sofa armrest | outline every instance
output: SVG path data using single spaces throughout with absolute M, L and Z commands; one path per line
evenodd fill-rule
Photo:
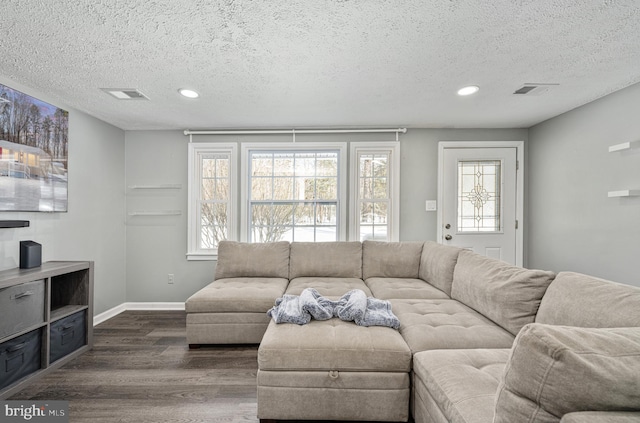
M 534 324 L 524 326 L 516 338 L 498 390 L 494 423 L 508 423 L 524 421 L 537 421 L 558 422 L 565 414 L 580 411 L 638 411 L 640 398 L 640 328 L 622 328 L 600 329 Z
M 591 411 L 587 412 L 573 412 L 564 415 L 560 421 L 560 423 L 635 423 L 640 422 L 640 411 L 633 412 L 603 411 Z

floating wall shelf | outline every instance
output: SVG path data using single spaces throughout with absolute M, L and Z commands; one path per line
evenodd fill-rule
M 159 184 L 157 185 L 132 185 L 128 187 L 131 189 L 181 189 L 183 185 L 179 184 Z
M 619 190 L 617 191 L 609 191 L 608 193 L 608 197 L 612 198 L 613 197 L 625 197 L 640 196 L 640 190 Z
M 610 154 L 611 152 L 622 151 L 640 147 L 640 142 L 636 141 L 632 141 L 610 146 L 609 149 Z
M 180 210 L 160 210 L 158 211 L 140 211 L 128 212 L 129 216 L 177 216 L 182 214 Z
M 31 223 L 27 220 L 0 220 L 0 228 L 10 228 L 29 227 Z

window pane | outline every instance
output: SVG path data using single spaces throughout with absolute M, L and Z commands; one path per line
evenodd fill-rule
M 274 154 L 274 170 L 273 174 L 276 176 L 292 176 L 294 173 L 294 155 L 290 153 L 280 153 L 278 154 Z
M 388 189 L 387 178 L 375 178 L 373 181 L 373 198 L 380 199 L 384 199 L 388 198 Z
M 273 179 L 273 195 L 272 199 L 277 200 L 289 200 L 293 199 L 294 189 L 294 179 L 290 177 L 278 177 Z
M 272 155 L 262 154 L 253 155 L 251 163 L 252 176 L 272 176 L 273 172 L 273 159 Z
M 315 154 L 311 153 L 309 154 L 297 154 L 295 161 L 295 176 L 315 176 Z
M 218 243 L 222 240 L 227 239 L 228 218 L 227 211 L 227 203 L 205 203 L 201 205 L 200 212 L 200 236 L 199 247 L 204 249 L 217 248 Z
M 266 169 L 270 158 L 273 167 L 272 174 L 251 168 L 250 219 L 250 242 L 270 242 L 278 240 L 313 241 L 318 239 L 318 227 L 323 225 L 322 239 L 337 239 L 338 158 L 338 153 L 334 151 L 295 151 L 291 152 L 250 152 L 252 166 L 261 166 Z M 327 200 L 336 202 L 328 205 L 318 203 Z M 264 201 L 274 201 L 268 204 Z
M 322 178 L 316 180 L 316 199 L 325 200 L 337 200 L 338 190 L 337 188 L 338 182 L 337 178 Z
M 253 200 L 269 200 L 273 198 L 272 187 L 272 178 L 257 177 L 252 179 L 251 186 L 251 196 Z
M 458 166 L 458 232 L 496 232 L 501 230 L 501 221 L 500 214 L 501 206 L 500 202 L 501 190 L 501 161 L 459 161 Z
M 324 226 L 316 228 L 316 237 L 315 242 L 328 242 L 337 241 L 337 226 Z
M 319 225 L 336 225 L 337 221 L 337 205 L 333 204 L 319 204 L 316 208 L 316 223 Z

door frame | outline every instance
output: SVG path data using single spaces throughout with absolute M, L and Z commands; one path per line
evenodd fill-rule
M 522 267 L 524 262 L 524 168 L 525 164 L 524 157 L 524 141 L 440 141 L 438 144 L 438 171 L 437 202 L 438 206 L 437 217 L 437 242 L 443 244 L 443 238 L 444 180 L 444 149 L 463 148 L 516 148 L 516 158 L 517 162 L 516 179 L 516 221 L 518 222 L 516 230 L 516 265 Z

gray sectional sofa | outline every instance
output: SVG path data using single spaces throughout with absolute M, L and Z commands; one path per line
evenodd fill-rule
M 261 343 L 258 352 L 258 417 L 262 420 L 339 420 L 384 421 L 447 422 L 551 422 L 574 423 L 640 421 L 640 289 L 571 272 L 555 273 L 516 267 L 463 250 L 430 242 L 363 242 L 250 244 L 227 241 L 220 243 L 215 281 L 187 299 L 187 340 L 191 347 L 207 344 Z M 369 296 L 389 301 L 401 324 L 399 331 L 384 326 L 364 327 L 335 318 L 302 325 L 275 323 L 265 314 L 283 294 L 299 295 L 304 288 L 314 288 L 323 296 L 334 301 L 351 289 L 361 289 Z

